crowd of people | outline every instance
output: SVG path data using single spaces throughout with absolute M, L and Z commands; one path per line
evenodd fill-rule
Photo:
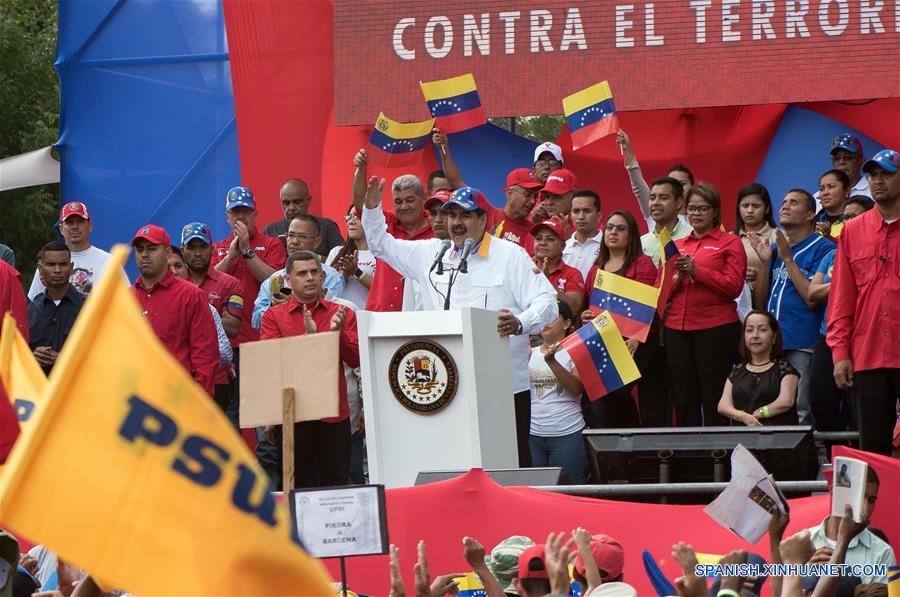
M 900 294 L 900 156 L 886 149 L 866 161 L 859 140 L 848 133 L 835 138 L 829 151 L 832 167 L 821 175 L 817 193 L 794 187 L 776 204 L 764 186 L 750 182 L 737 193 L 734 230 L 722 226 L 722 197 L 713 183 L 698 181 L 682 163 L 647 184 L 626 132 L 616 133 L 635 198 L 635 209 L 604 213 L 599 193 L 579 187 L 558 146 L 547 141 L 536 148 L 533 163 L 508 172 L 502 207 L 494 207 L 481 191 L 466 184 L 446 135 L 436 130 L 432 136 L 443 166 L 424 181 L 409 173 L 396 178 L 390 188 L 393 210 L 383 209 L 384 181 L 368 177 L 366 150 L 354 156 L 353 195 L 345 216 L 346 241 L 334 220 L 308 213 L 312 198 L 304 181 L 290 177 L 279 190 L 284 218 L 258 228 L 256 198 L 248 187 L 234 187 L 225 196 L 225 213 L 232 233 L 216 243 L 206 222 L 187 222 L 174 242 L 159 225 L 144 225 L 132 238 L 138 272 L 132 288 L 145 316 L 163 344 L 238 427 L 240 348 L 245 342 L 331 330 L 340 330 L 340 403 L 337 417 L 298 424 L 295 452 L 298 486 L 363 482 L 365 453 L 356 310 L 389 311 L 476 307 L 498 311 L 497 333 L 510 339 L 519 466 L 562 466 L 573 483 L 587 481 L 582 429 L 677 426 L 809 424 L 822 431 L 859 430 L 862 449 L 890 455 L 900 386 L 900 335 L 894 315 Z M 577 368 L 558 344 L 598 313 L 590 298 L 599 272 L 613 273 L 650 286 L 660 285 L 665 271 L 673 272 L 673 289 L 644 340 L 625 338 L 642 378 L 595 401 L 586 401 Z M 7 306 L 24 321 L 36 361 L 49 373 L 86 297 L 109 261 L 109 254 L 90 243 L 93 222 L 87 204 L 69 201 L 59 212 L 62 238 L 43 246 L 27 302 L 5 289 Z M 277 484 L 280 473 L 279 429 L 258 429 L 257 457 Z M 664 230 L 678 248 L 671 270 L 665 267 L 660 238 Z M 14 287 L 19 273 L 3 263 L 5 285 Z M 449 246 L 435 269 L 435 257 L 447 241 Z M 640 234 L 638 220 L 644 219 L 650 231 Z

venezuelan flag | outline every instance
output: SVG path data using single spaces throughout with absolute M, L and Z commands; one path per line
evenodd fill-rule
M 680 253 L 668 229 L 664 228 L 659 234 L 660 246 L 659 281 L 659 293 L 657 301 L 657 309 L 659 313 L 664 314 L 669 297 L 674 287 L 674 260 L 678 257 Z
M 567 350 L 574 363 L 581 381 L 590 400 L 595 400 L 640 378 L 640 374 L 609 311 L 605 311 L 562 341 L 561 347 Z
M 604 81 L 564 98 L 562 102 L 565 116 L 571 137 L 573 149 L 578 149 L 618 130 L 619 125 L 615 107 L 608 81 Z
M 457 77 L 431 82 L 420 82 L 423 94 L 427 102 L 431 115 L 436 118 L 436 124 L 444 133 L 454 133 L 470 129 L 485 124 L 486 119 L 477 90 L 473 74 L 466 74 Z
M 888 597 L 900 597 L 900 565 L 896 564 L 888 567 Z
M 645 342 L 656 311 L 659 292 L 658 288 L 632 280 L 628 278 L 598 269 L 594 280 L 590 301 L 591 306 L 598 307 L 600 311 L 608 310 L 623 336 Z
M 407 123 L 401 123 L 391 120 L 381 113 L 376 121 L 367 149 L 369 156 L 376 162 L 386 167 L 405 167 L 415 165 L 420 161 L 434 125 L 434 119 L 421 122 Z
M 486 597 L 487 593 L 481 581 L 475 573 L 471 572 L 464 574 L 464 576 L 455 578 L 454 579 L 458 584 L 459 597 Z

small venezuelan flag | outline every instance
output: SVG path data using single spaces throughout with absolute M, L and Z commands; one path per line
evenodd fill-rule
M 420 82 L 421 88 L 431 114 L 436 120 L 436 126 L 446 133 L 461 132 L 485 124 L 486 119 L 477 90 L 473 74 L 466 74 L 458 77 L 431 82 Z
M 896 564 L 888 567 L 888 597 L 900 597 L 900 565 Z
M 665 309 L 670 295 L 674 287 L 674 276 L 675 260 L 680 253 L 668 229 L 664 228 L 659 234 L 660 246 L 659 281 L 658 285 L 660 289 L 657 304 L 657 309 L 661 315 L 665 314 Z
M 391 120 L 381 113 L 376 121 L 367 149 L 369 156 L 376 162 L 386 167 L 406 167 L 414 165 L 420 161 L 434 125 L 434 119 L 421 122 L 407 123 L 401 123 Z
M 473 572 L 469 572 L 464 575 L 465 576 L 453 578 L 458 584 L 459 597 L 486 597 L 487 593 L 479 577 Z
M 563 103 L 564 113 L 571 137 L 573 149 L 578 149 L 618 130 L 619 124 L 608 81 L 604 81 L 564 98 Z
M 659 288 L 638 282 L 625 277 L 598 269 L 594 280 L 590 301 L 591 306 L 610 313 L 623 337 L 645 342 L 656 312 L 659 292 Z
M 640 374 L 609 311 L 605 311 L 562 341 L 561 347 L 567 350 L 574 363 L 588 398 L 593 401 L 640 378 Z

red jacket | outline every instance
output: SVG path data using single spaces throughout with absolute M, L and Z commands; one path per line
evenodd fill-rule
M 0 381 L 0 464 L 4 463 L 18 436 L 20 431 L 17 414 L 3 385 L 2 381 Z
M 877 209 L 872 209 L 846 223 L 839 238 L 832 276 L 827 312 L 827 343 L 831 349 L 834 362 L 851 359 L 854 372 L 882 368 L 900 368 L 900 318 L 898 312 L 900 298 L 900 223 L 887 224 Z
M 625 277 L 650 286 L 655 286 L 658 275 L 658 271 L 652 259 L 641 252 L 636 259 L 622 275 Z M 584 295 L 585 293 L 584 310 L 589 307 L 595 279 L 599 266 L 595 264 L 591 266 L 586 277 Z
M 735 299 L 741 294 L 746 277 L 747 259 L 743 243 L 739 237 L 714 228 L 711 232 L 699 239 L 693 233 L 675 242 L 682 255 L 693 255 L 696 271 L 693 277 L 682 276 L 678 285 L 672 292 L 670 307 L 664 323 L 667 328 L 685 331 L 707 329 L 739 321 Z
M 17 270 L 0 259 L 0 320 L 6 312 L 11 312 L 16 322 L 16 326 L 27 343 L 29 339 L 29 330 L 27 302 L 22 284 L 21 276 Z

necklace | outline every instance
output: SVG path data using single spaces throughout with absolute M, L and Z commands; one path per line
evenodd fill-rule
M 774 358 L 769 360 L 761 363 L 755 363 L 751 362 L 746 365 L 749 367 L 762 367 L 774 362 Z

